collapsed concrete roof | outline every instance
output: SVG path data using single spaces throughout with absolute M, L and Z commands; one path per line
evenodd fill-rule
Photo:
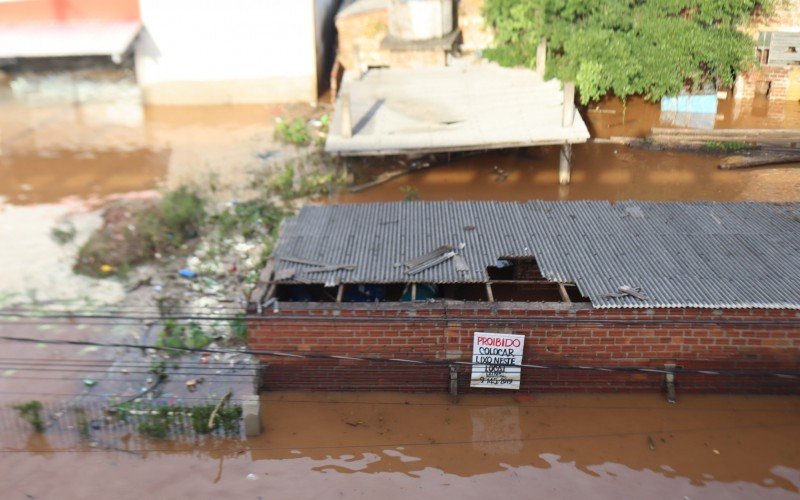
M 285 223 L 274 251 L 274 279 L 310 284 L 419 283 L 482 283 L 490 280 L 486 269 L 505 257 L 535 257 L 544 278 L 555 282 L 574 283 L 596 308 L 688 307 L 709 308 L 767 308 L 800 309 L 800 204 L 694 202 L 690 203 L 578 201 L 566 202 L 430 202 L 426 201 L 306 207 Z M 623 287 L 639 288 L 644 299 L 618 291 Z

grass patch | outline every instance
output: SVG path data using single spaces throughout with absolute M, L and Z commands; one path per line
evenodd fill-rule
M 310 129 L 306 121 L 301 118 L 297 117 L 291 120 L 280 117 L 276 119 L 274 136 L 277 140 L 297 146 L 306 146 L 312 143 L 312 137 Z
M 162 440 L 174 435 L 186 434 L 190 431 L 200 435 L 207 435 L 219 430 L 228 435 L 237 435 L 240 429 L 242 417 L 242 409 L 240 405 L 223 406 L 218 411 L 213 426 L 209 427 L 208 423 L 216 404 L 202 404 L 190 406 L 180 405 L 165 405 L 154 408 L 138 404 L 122 404 L 117 409 L 120 420 L 125 422 L 138 421 L 137 429 L 138 433 L 149 438 Z M 136 413 L 138 418 L 134 417 Z
M 77 260 L 74 266 L 75 272 L 95 277 L 125 276 L 131 267 L 153 259 L 157 253 L 173 253 L 181 249 L 185 243 L 198 236 L 207 217 L 204 199 L 186 187 L 166 194 L 159 202 L 150 201 L 111 205 L 105 212 L 103 226 L 92 234 L 79 250 Z
M 41 402 L 37 400 L 33 400 L 13 406 L 12 408 L 18 412 L 19 416 L 31 424 L 34 430 L 39 433 L 43 433 L 45 429 L 44 421 L 42 417 L 42 412 L 43 406 Z
M 174 320 L 166 320 L 164 326 L 155 343 L 157 347 L 176 349 L 180 350 L 189 349 L 201 349 L 209 345 L 214 339 L 206 334 L 200 326 L 196 323 L 183 324 L 179 323 Z M 183 352 L 177 351 L 169 351 L 173 355 L 179 355 Z

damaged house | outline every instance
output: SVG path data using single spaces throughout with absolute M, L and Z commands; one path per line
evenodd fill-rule
M 511 333 L 525 336 L 523 361 L 552 367 L 522 370 L 521 390 L 659 390 L 664 384 L 663 369 L 678 369 L 675 384 L 682 391 L 798 392 L 800 384 L 793 375 L 800 367 L 800 204 L 688 202 L 682 203 L 580 201 L 578 202 L 410 202 L 306 207 L 285 223 L 250 310 L 249 340 L 251 349 L 294 353 L 311 357 L 264 356 L 264 389 L 447 391 L 452 373 L 459 378 L 459 390 L 467 390 L 474 332 Z M 394 363 L 353 359 L 363 357 L 437 361 L 437 364 Z M 718 371 L 736 372 L 741 376 L 718 375 Z M 578 368 L 590 365 L 600 369 L 590 372 Z

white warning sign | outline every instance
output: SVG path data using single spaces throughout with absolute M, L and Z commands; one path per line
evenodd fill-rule
M 476 332 L 474 338 L 471 379 L 470 387 L 494 388 L 503 389 L 519 389 L 521 377 L 521 368 L 513 366 L 522 364 L 524 341 L 524 335 Z

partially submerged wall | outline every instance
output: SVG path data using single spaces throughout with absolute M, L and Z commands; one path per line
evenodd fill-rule
M 281 303 L 279 312 L 265 311 L 263 320 L 255 320 L 248 329 L 251 349 L 319 354 L 436 360 L 445 362 L 470 360 L 474 331 L 522 334 L 526 336 L 523 363 L 582 366 L 663 368 L 669 362 L 686 369 L 760 371 L 800 370 L 800 313 L 788 310 L 630 309 L 594 309 L 588 304 L 542 303 L 428 302 L 357 304 Z M 448 365 L 430 366 L 348 360 L 318 360 L 303 358 L 263 356 L 261 361 L 267 364 L 263 388 L 267 390 L 364 390 L 447 391 L 449 378 Z M 660 391 L 663 376 L 655 374 L 524 369 L 521 391 Z M 710 391 L 800 393 L 799 382 L 772 376 L 751 378 L 707 375 L 677 375 L 678 391 L 706 392 Z M 469 367 L 460 367 L 461 391 L 467 391 Z

